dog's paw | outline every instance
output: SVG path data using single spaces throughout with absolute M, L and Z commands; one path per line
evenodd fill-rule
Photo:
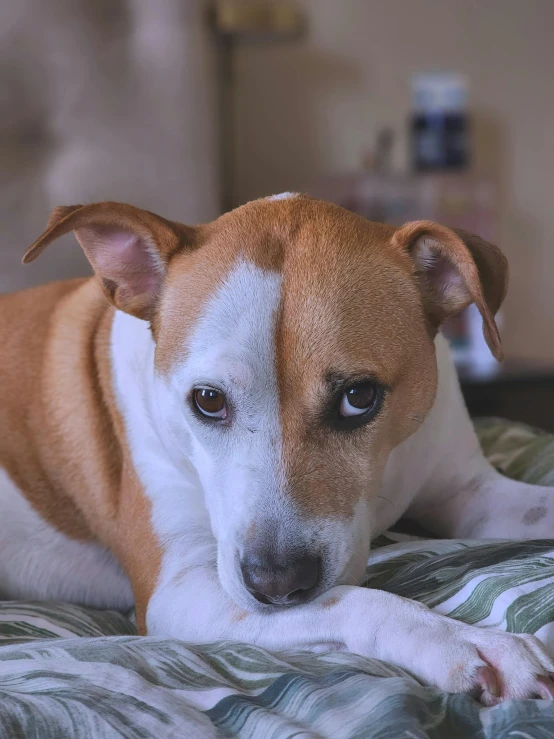
M 526 634 L 514 634 L 494 629 L 472 626 L 433 612 L 423 604 L 381 591 L 359 588 L 345 588 L 340 594 L 342 641 L 349 651 L 395 664 L 411 673 L 425 684 L 433 685 L 444 691 L 471 695 L 486 705 L 492 705 L 507 699 L 537 698 L 554 699 L 554 660 L 537 637 Z
M 533 698 L 554 699 L 554 660 L 549 656 L 541 642 L 535 636 L 524 634 L 518 635 L 485 628 L 472 627 L 457 623 L 449 628 L 446 634 L 435 645 L 429 652 L 426 661 L 426 671 L 438 687 L 449 692 L 470 694 L 485 705 L 493 705 L 506 699 L 517 698 Z

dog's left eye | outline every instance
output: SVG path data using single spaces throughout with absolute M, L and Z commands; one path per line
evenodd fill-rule
M 227 416 L 227 408 L 225 396 L 219 391 L 209 388 L 196 388 L 193 392 L 193 397 L 194 403 L 198 411 L 204 416 L 215 419 L 225 419 Z
M 372 382 L 365 382 L 353 386 L 347 389 L 342 396 L 340 408 L 340 415 L 344 417 L 360 416 L 369 412 L 373 409 L 376 403 L 378 394 L 378 389 L 376 383 Z

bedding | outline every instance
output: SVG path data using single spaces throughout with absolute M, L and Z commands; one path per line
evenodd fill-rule
M 67 604 L 0 602 L 0 737 L 36 737 L 42 739 L 69 737 L 188 738 L 229 736 L 270 739 L 344 738 L 409 739 L 548 738 L 554 736 L 554 701 L 509 701 L 487 709 L 469 696 L 451 695 L 426 686 L 395 666 L 345 653 L 271 653 L 253 646 L 229 642 L 198 645 L 165 638 L 137 637 L 131 614 L 102 611 Z M 554 651 L 554 530 L 552 540 L 528 542 L 440 540 L 392 531 L 375 541 L 367 565 L 367 584 L 423 602 L 436 611 L 471 624 L 537 634 Z M 489 418 L 475 423 L 486 455 L 503 474 L 532 483 L 554 486 L 554 436 L 525 426 Z

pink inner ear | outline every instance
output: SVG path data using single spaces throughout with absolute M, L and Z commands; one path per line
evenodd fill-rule
M 442 255 L 438 255 L 436 259 L 434 267 L 432 269 L 432 278 L 439 287 L 445 294 L 454 291 L 458 292 L 462 288 L 465 292 L 465 285 L 463 279 L 449 259 Z
M 453 262 L 443 253 L 439 245 L 428 239 L 423 239 L 417 252 L 416 259 L 425 276 L 426 283 L 432 288 L 433 292 L 438 293 L 446 304 L 465 303 L 470 299 L 470 294 L 464 279 Z
M 143 238 L 132 232 L 105 226 L 97 226 L 93 228 L 82 228 L 77 231 L 77 235 L 95 270 L 103 279 L 112 281 L 130 298 L 155 292 L 161 280 L 162 267 L 154 247 Z

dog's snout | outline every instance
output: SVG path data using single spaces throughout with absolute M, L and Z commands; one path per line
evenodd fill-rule
M 277 559 L 266 553 L 258 552 L 251 552 L 245 554 L 241 561 L 241 571 L 246 588 L 260 603 L 278 605 L 294 605 L 309 599 L 320 579 L 321 565 L 321 558 L 316 556 L 300 556 L 283 559 Z

